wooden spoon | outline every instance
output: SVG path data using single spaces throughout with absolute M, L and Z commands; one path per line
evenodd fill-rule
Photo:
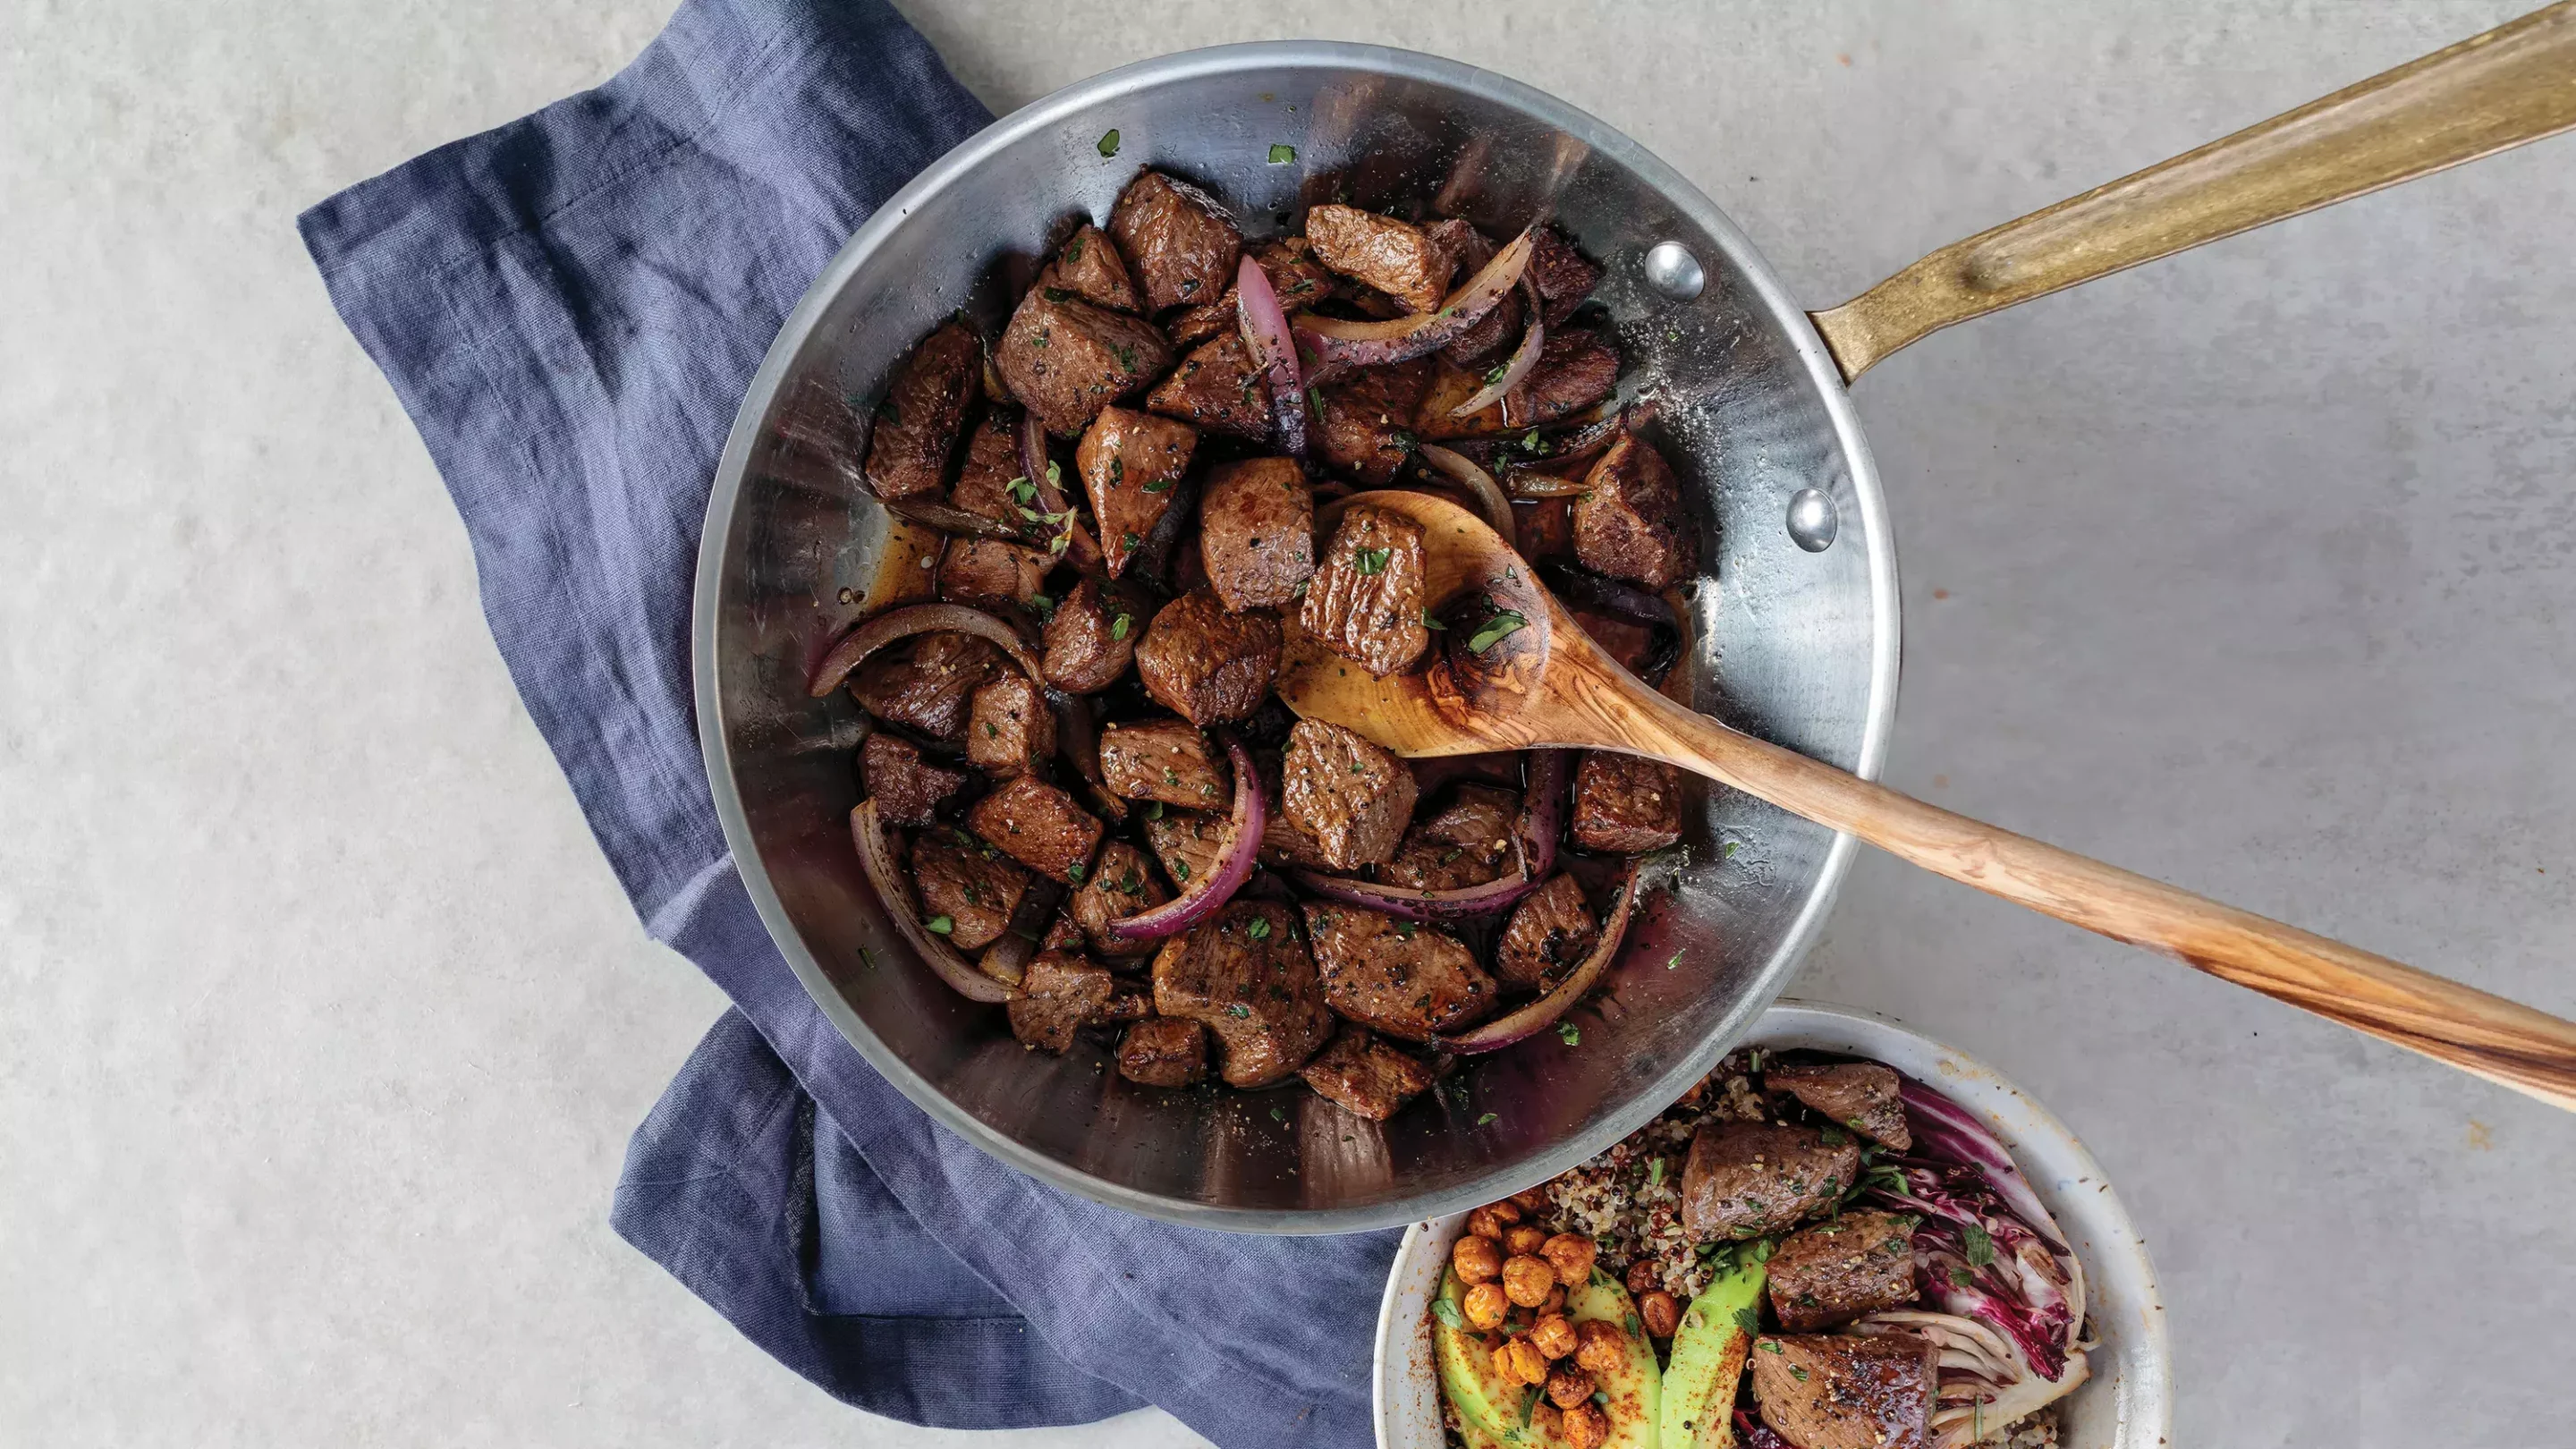
M 1530 568 L 1482 519 L 1446 499 L 1400 490 L 1365 494 L 1367 505 L 1404 514 L 1425 527 L 1426 598 L 1435 614 L 1473 591 L 1526 622 L 1500 638 L 1469 612 L 1435 635 L 1429 667 L 1378 680 L 1292 626 L 1276 692 L 1300 715 L 1342 725 L 1410 758 L 1545 746 L 1640 753 L 1692 770 L 1958 881 L 2106 936 L 2174 956 L 2191 966 L 2560 1106 L 2576 1110 L 2576 1024 L 2343 944 L 1941 809 L 1722 725 L 1655 692 L 1605 654 L 1535 578 Z

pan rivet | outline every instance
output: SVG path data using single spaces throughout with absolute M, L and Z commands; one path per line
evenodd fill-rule
M 1649 286 L 1662 295 L 1675 301 L 1687 301 L 1697 297 L 1705 284 L 1705 275 L 1702 266 L 1689 250 L 1676 242 L 1666 241 L 1651 247 L 1644 257 L 1644 275 Z
M 1822 552 L 1832 545 L 1838 534 L 1838 511 L 1831 497 L 1819 489 L 1805 488 L 1792 495 L 1786 517 L 1787 531 L 1800 548 L 1810 552 Z

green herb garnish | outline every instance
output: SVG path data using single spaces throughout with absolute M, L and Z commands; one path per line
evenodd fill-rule
M 1120 132 L 1114 128 L 1104 133 L 1097 143 L 1098 154 L 1104 158 L 1112 158 L 1117 155 L 1120 147 Z
M 1277 165 L 1292 164 L 1296 159 L 1296 151 L 1292 145 L 1281 143 L 1274 143 L 1269 146 L 1267 157 L 1269 164 Z
M 1267 939 L 1272 933 L 1272 927 L 1267 919 L 1257 918 L 1252 921 L 1247 929 L 1247 933 L 1250 939 L 1257 940 Z
M 1504 610 L 1493 615 L 1467 642 L 1471 653 L 1482 655 L 1503 639 L 1525 628 L 1528 622 L 1525 617 L 1516 611 Z
M 1132 615 L 1122 612 L 1114 620 L 1109 634 L 1113 640 L 1125 640 L 1132 626 Z
M 1383 573 L 1392 557 L 1392 548 L 1358 549 L 1353 557 L 1358 571 L 1362 576 L 1375 576 Z
M 1570 1047 L 1579 1045 L 1581 1038 L 1580 1027 L 1571 1021 L 1558 1024 L 1557 1033 L 1563 1042 Z
M 935 934 L 945 936 L 953 934 L 954 924 L 951 916 L 943 914 L 932 918 L 924 923 L 926 929 Z
M 1969 1222 L 1962 1225 L 1961 1235 L 1965 1249 L 1965 1256 L 1972 1266 L 1982 1268 L 1993 1263 L 1996 1258 L 1996 1250 L 1990 1234 L 1981 1224 Z
M 1477 1118 L 1474 1125 L 1480 1127 L 1498 1120 L 1498 1114 L 1491 1112 L 1486 1112 Z

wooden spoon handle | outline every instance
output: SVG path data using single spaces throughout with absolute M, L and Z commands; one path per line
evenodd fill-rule
M 2114 939 L 2171 955 L 2196 968 L 2559 1106 L 2576 1111 L 2576 1024 L 2350 946 L 1936 807 L 1730 728 L 1642 690 L 1646 707 L 1627 721 L 1632 748 L 1714 778 L 1808 819 L 1857 836 L 1915 865 Z

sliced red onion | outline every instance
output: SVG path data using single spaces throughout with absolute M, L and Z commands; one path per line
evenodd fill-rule
M 1006 523 L 960 509 L 948 504 L 918 499 L 880 500 L 888 512 L 906 520 L 948 534 L 966 534 L 1018 542 L 1022 537 L 1021 531 Z
M 908 880 L 895 861 L 873 798 L 855 807 L 850 817 L 853 840 L 866 876 L 899 932 L 946 985 L 973 1001 L 997 1004 L 1019 999 L 1023 993 L 984 974 L 949 942 L 931 932 L 918 918 Z
M 1464 456 L 1444 446 L 1425 443 L 1417 450 L 1424 461 L 1445 476 L 1458 483 L 1471 494 L 1488 522 L 1514 550 L 1518 549 L 1516 524 L 1511 504 L 1491 475 Z
M 1105 933 L 1110 939 L 1125 942 L 1161 939 L 1185 931 L 1226 904 L 1252 875 L 1267 814 L 1255 763 L 1240 740 L 1229 734 L 1225 740 L 1236 788 L 1231 820 L 1232 832 L 1217 867 L 1205 875 L 1188 893 L 1151 910 L 1107 923 Z
M 1282 452 L 1302 458 L 1307 450 L 1304 389 L 1290 326 L 1266 272 L 1248 253 L 1241 260 L 1236 287 L 1239 328 L 1256 367 L 1265 370 L 1272 396 L 1274 439 Z
M 1640 873 L 1632 861 L 1616 889 L 1618 898 L 1594 951 L 1553 990 L 1505 1016 L 1456 1034 L 1434 1037 L 1434 1046 L 1457 1055 L 1481 1054 L 1510 1046 L 1550 1027 L 1589 992 L 1618 955 L 1640 894 Z
M 1043 421 L 1033 409 L 1024 409 L 1015 432 L 1022 473 L 1034 490 L 1040 509 L 1051 519 L 1060 517 L 1065 559 L 1082 571 L 1096 570 L 1104 559 L 1099 547 L 1074 512 L 1067 495 L 1047 471 L 1052 462 L 1048 452 L 1048 438 Z
M 1065 694 L 1050 688 L 1046 695 L 1058 722 L 1058 752 L 1085 783 L 1095 805 L 1116 824 L 1126 822 L 1128 803 L 1108 790 L 1100 761 L 1098 728 L 1087 696 Z
M 1541 749 L 1528 752 L 1527 782 L 1518 826 L 1527 871 L 1532 880 L 1543 882 L 1553 868 L 1558 847 L 1563 834 L 1568 784 L 1576 752 L 1559 749 Z
M 1434 310 L 1384 321 L 1352 321 L 1301 312 L 1292 324 L 1306 363 L 1305 372 L 1309 382 L 1322 382 L 1358 367 L 1385 365 L 1411 360 L 1450 345 L 1468 332 L 1520 282 L 1534 249 L 1534 232 L 1524 231 Z
M 1552 480 L 1573 484 L 1561 492 L 1580 492 L 1579 480 L 1557 480 L 1547 471 L 1567 463 L 1591 459 L 1606 451 L 1618 438 L 1649 423 L 1659 411 L 1652 399 L 1640 399 L 1623 409 L 1577 421 L 1570 428 L 1565 418 L 1537 429 L 1545 434 L 1545 452 L 1518 459 L 1507 459 L 1500 464 L 1506 488 L 1517 496 L 1557 496 L 1556 492 L 1540 490 Z M 1535 474 L 1527 481 L 1528 493 L 1518 475 L 1525 472 Z M 1549 434 L 1548 425 L 1562 430 Z
M 954 603 L 930 603 L 897 608 L 855 625 L 837 640 L 815 668 L 809 682 L 809 696 L 819 699 L 832 693 L 870 655 L 889 644 L 922 633 L 950 631 L 967 633 L 1001 646 L 1031 681 L 1042 680 L 1037 658 L 1019 633 L 1004 621 L 976 609 Z
M 1545 329 L 1535 288 L 1524 274 L 1522 288 L 1528 299 L 1527 311 L 1528 321 L 1522 338 L 1502 369 L 1489 379 L 1484 386 L 1449 411 L 1452 418 L 1467 417 L 1499 401 L 1523 381 L 1536 366 L 1544 343 Z
M 1522 871 L 1479 885 L 1443 891 L 1427 891 L 1393 886 L 1299 868 L 1287 872 L 1296 885 L 1318 897 L 1411 920 L 1433 922 L 1491 916 L 1505 911 L 1536 889 L 1541 881 Z
M 1551 563 L 1538 568 L 1543 582 L 1562 599 L 1578 607 L 1590 608 L 1648 627 L 1674 628 L 1678 624 L 1674 609 L 1665 599 L 1636 587 L 1561 564 Z

